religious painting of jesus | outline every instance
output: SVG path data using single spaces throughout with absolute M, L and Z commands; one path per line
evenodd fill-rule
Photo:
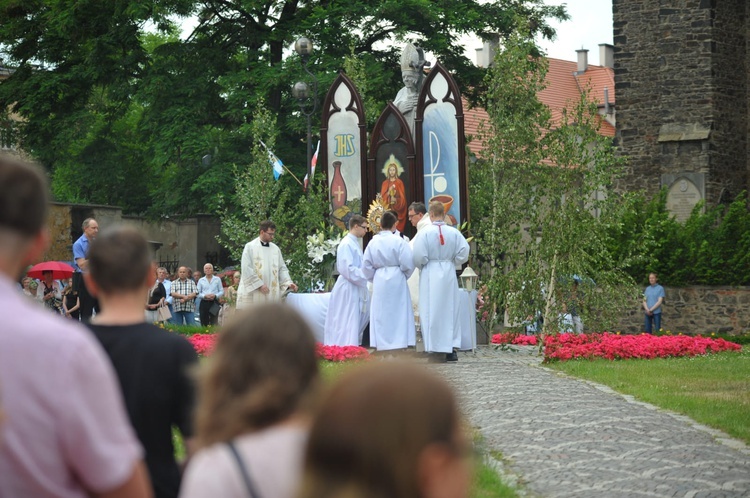
M 398 215 L 398 220 L 396 226 L 400 232 L 403 232 L 405 227 L 408 205 L 403 181 L 399 178 L 404 171 L 399 160 L 398 161 L 392 153 L 386 162 L 382 170 L 385 178 L 381 185 L 381 197 L 390 209 L 394 210 Z

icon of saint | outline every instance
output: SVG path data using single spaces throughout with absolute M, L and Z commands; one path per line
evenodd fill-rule
M 382 171 L 386 178 L 382 183 L 380 192 L 383 200 L 390 210 L 394 210 L 398 215 L 398 220 L 396 226 L 402 233 L 405 227 L 408 206 L 405 191 L 405 187 L 403 182 L 399 177 L 404 171 L 399 161 L 392 153 L 386 162 Z

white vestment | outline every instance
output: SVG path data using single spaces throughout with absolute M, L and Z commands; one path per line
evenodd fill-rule
M 400 236 L 384 229 L 372 238 L 364 253 L 363 272 L 367 279 L 373 282 L 373 290 L 370 314 L 370 345 L 378 350 L 402 349 L 416 344 L 416 337 L 413 313 L 408 288 L 406 281 L 414 269 L 412 252 L 409 246 Z
M 412 307 L 416 317 L 418 317 L 419 289 L 419 276 L 420 270 L 417 267 L 407 281 L 412 302 Z M 424 227 L 431 225 L 431 221 L 429 214 L 425 214 L 416 225 L 417 233 L 414 238 L 409 243 L 409 244 L 413 251 L 414 241 Z
M 252 304 L 270 301 L 280 301 L 284 292 L 292 281 L 280 250 L 272 241 L 267 247 L 261 244 L 260 238 L 256 238 L 244 246 L 241 262 L 241 279 L 237 293 L 236 309 L 246 308 Z M 265 284 L 269 288 L 269 294 L 263 294 L 259 288 Z
M 467 262 L 469 254 L 469 246 L 466 240 L 458 230 L 440 221 L 436 221 L 424 228 L 415 239 L 413 254 L 415 266 L 420 269 L 420 292 L 419 309 L 421 329 L 426 352 L 451 353 L 454 347 L 460 347 L 460 331 L 458 326 L 459 310 L 459 290 L 454 266 Z
M 350 233 L 340 243 L 337 250 L 336 266 L 339 276 L 332 291 L 325 323 L 324 344 L 340 346 L 360 345 L 363 331 L 369 321 L 369 292 L 367 286 L 368 281 L 362 270 L 363 254 L 360 244 L 360 239 Z

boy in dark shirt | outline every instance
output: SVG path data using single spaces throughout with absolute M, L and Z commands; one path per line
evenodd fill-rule
M 186 440 L 192 436 L 191 422 L 194 388 L 188 371 L 197 363 L 197 356 L 191 344 L 181 336 L 145 322 L 144 309 L 145 296 L 154 283 L 155 271 L 147 241 L 137 230 L 126 227 L 115 227 L 102 233 L 91 245 L 89 253 L 89 272 L 84 276 L 88 288 L 99 300 L 102 309 L 89 326 L 101 343 L 113 363 L 122 389 L 129 418 L 146 452 L 146 461 L 156 497 L 176 497 L 179 491 L 180 469 L 173 455 L 172 427 L 176 425 Z

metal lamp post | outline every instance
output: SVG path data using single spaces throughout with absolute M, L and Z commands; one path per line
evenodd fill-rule
M 297 100 L 302 114 L 306 116 L 307 124 L 307 139 L 306 143 L 307 151 L 307 176 L 309 181 L 312 182 L 312 140 L 311 121 L 312 115 L 317 111 L 317 89 L 318 83 L 314 74 L 309 70 L 308 65 L 313 48 L 312 42 L 307 37 L 301 37 L 295 43 L 294 49 L 300 57 L 303 69 L 309 76 L 312 82 L 312 95 L 311 97 L 308 84 L 302 81 L 295 83 L 292 89 L 292 94 Z M 312 103 L 309 102 L 312 96 Z

